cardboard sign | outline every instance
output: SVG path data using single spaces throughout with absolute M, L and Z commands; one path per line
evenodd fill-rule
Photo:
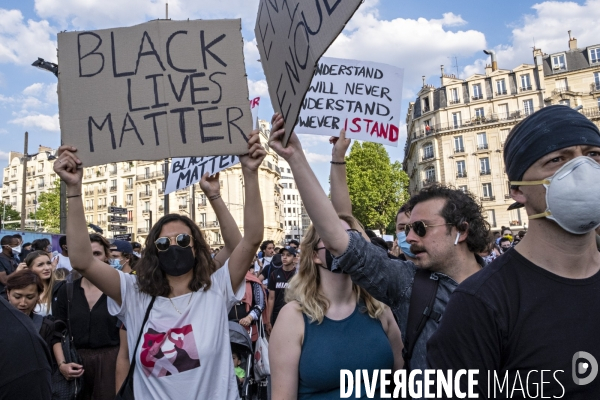
M 339 136 L 340 129 L 345 129 L 348 138 L 380 143 L 392 146 L 398 146 L 401 104 L 402 98 L 403 70 L 386 64 L 323 57 L 319 62 L 309 89 L 304 99 L 296 128 L 296 133 L 332 136 Z
M 59 72 L 59 105 L 62 142 L 78 147 L 78 156 L 86 166 L 133 160 L 156 160 L 171 157 L 243 154 L 247 151 L 247 136 L 252 126 L 244 61 L 240 20 L 206 20 L 184 21 L 157 20 L 131 27 L 91 31 L 58 33 Z
M 183 189 L 195 183 L 199 182 L 204 173 L 209 172 L 209 177 L 220 171 L 239 163 L 239 158 L 235 156 L 230 157 L 224 156 L 222 157 L 204 157 L 176 158 L 172 160 L 170 172 L 165 188 L 165 196 L 174 191 Z M 254 125 L 253 129 L 258 129 L 258 113 L 260 102 L 260 96 L 250 100 L 251 115 Z
M 343 29 L 345 25 L 360 5 L 363 0 L 260 0 L 255 33 L 274 111 L 281 113 L 288 127 L 294 127 L 305 95 L 313 76 L 318 60 Z M 292 130 L 288 129 L 282 144 L 286 145 Z

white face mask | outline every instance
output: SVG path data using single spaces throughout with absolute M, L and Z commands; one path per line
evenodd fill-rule
M 21 245 L 20 245 L 16 247 L 13 247 L 12 249 L 13 255 L 19 255 L 21 253 L 22 249 Z
M 142 257 L 141 253 L 137 252 L 134 251 L 133 253 L 136 257 L 140 258 Z
M 585 234 L 600 226 L 600 184 L 600 165 L 590 157 L 580 156 L 566 163 L 553 176 L 540 181 L 513 181 L 510 185 L 519 186 L 545 185 L 546 189 L 546 212 L 529 216 L 529 219 L 536 219 L 545 217 L 554 221 L 562 228 L 568 232 L 575 234 Z

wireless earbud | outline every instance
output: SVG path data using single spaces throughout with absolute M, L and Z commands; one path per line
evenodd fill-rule
M 459 232 L 457 232 L 456 240 L 455 241 L 454 245 L 456 246 L 458 243 L 458 241 L 460 237 L 461 233 Z

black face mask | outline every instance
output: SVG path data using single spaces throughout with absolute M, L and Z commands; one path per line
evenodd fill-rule
M 181 276 L 192 270 L 195 264 L 195 258 L 191 247 L 182 248 L 176 245 L 172 245 L 165 251 L 159 252 L 158 256 L 159 260 L 159 266 L 167 275 L 174 276 Z
M 333 261 L 333 257 L 330 251 L 326 249 L 325 248 L 326 258 L 326 266 L 321 265 L 321 267 L 330 271 L 333 273 L 341 274 L 339 273 L 345 273 L 341 268 L 337 268 L 337 269 L 332 271 Z

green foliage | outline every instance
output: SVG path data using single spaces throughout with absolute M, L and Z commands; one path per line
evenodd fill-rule
M 409 198 L 408 190 L 409 178 L 398 161 L 391 163 L 389 156 L 383 145 L 369 142 L 362 142 L 355 141 L 347 158 L 347 172 L 349 192 L 353 208 L 353 214 L 368 228 L 393 233 L 394 220 L 398 210 Z M 392 226 L 391 232 L 389 226 Z
M 14 209 L 10 203 L 6 203 L 0 200 L 0 214 L 1 217 L 3 214 L 3 220 L 5 225 L 11 222 L 18 221 L 18 224 L 20 224 L 21 215 L 18 211 Z M 16 224 L 10 224 L 10 227 L 13 228 Z
M 43 221 L 44 230 L 47 232 L 56 233 L 60 232 L 60 180 L 56 179 L 53 184 L 52 188 L 50 190 L 39 195 L 37 199 L 37 210 L 35 214 L 30 214 L 30 218 L 32 219 L 36 218 Z

